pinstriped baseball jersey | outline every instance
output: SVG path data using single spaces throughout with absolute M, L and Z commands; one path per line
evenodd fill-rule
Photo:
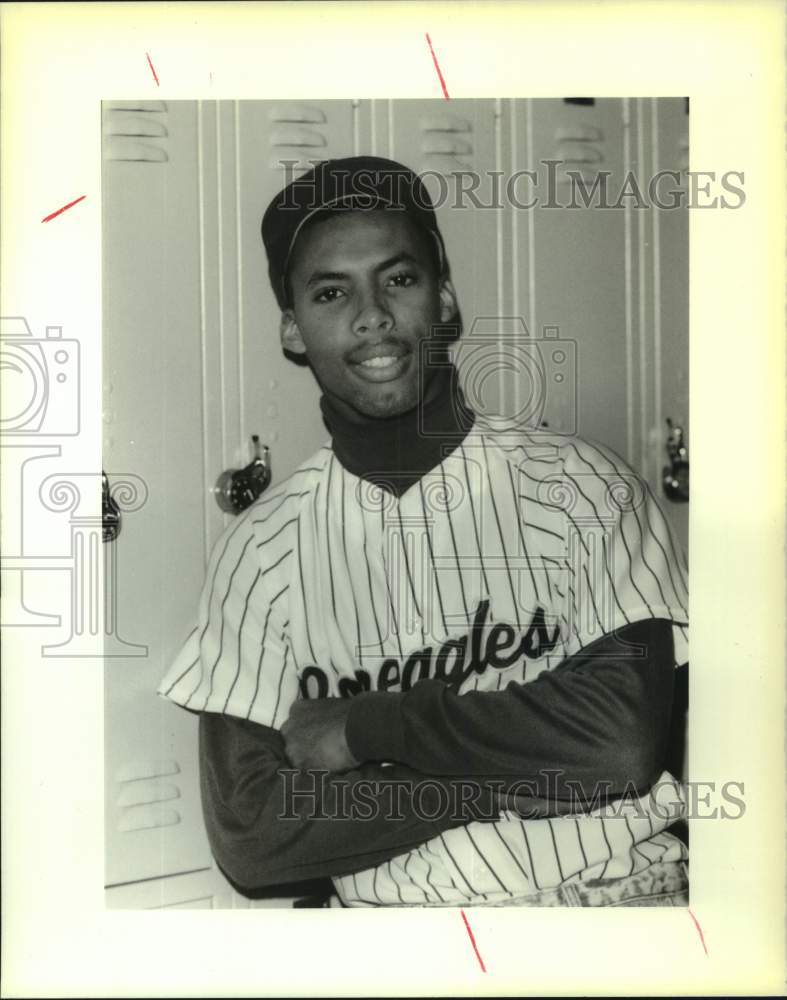
M 405 691 L 424 677 L 443 679 L 459 692 L 500 690 L 510 682 L 527 683 L 610 631 L 648 617 L 672 620 L 677 664 L 687 661 L 687 598 L 685 569 L 666 522 L 645 483 L 615 454 L 582 439 L 541 433 L 495 434 L 477 424 L 463 442 L 398 498 L 346 470 L 327 445 L 234 522 L 213 549 L 196 627 L 160 686 L 160 693 L 188 708 L 226 713 L 279 729 L 296 697 L 348 696 L 367 690 Z M 645 796 L 631 816 L 605 818 L 596 811 L 580 817 L 528 820 L 503 812 L 498 822 L 473 823 L 444 833 L 419 848 L 367 872 L 334 880 L 340 896 L 350 905 L 493 903 L 577 879 L 634 874 L 652 863 L 684 857 L 683 844 L 664 830 L 681 809 L 655 810 Z
M 496 905 L 563 884 L 600 878 L 612 879 L 638 874 L 657 862 L 677 861 L 688 857 L 683 842 L 664 830 L 686 807 L 681 786 L 666 771 L 656 784 L 657 791 L 640 799 L 593 811 L 583 816 L 528 820 L 503 810 L 498 822 L 476 822 L 444 832 L 418 848 L 366 871 L 333 880 L 342 902 L 352 906 L 408 905 Z

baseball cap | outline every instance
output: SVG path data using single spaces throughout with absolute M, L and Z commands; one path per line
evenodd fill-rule
M 447 268 L 445 250 L 431 199 L 421 178 L 407 166 L 389 159 L 372 156 L 357 156 L 322 161 L 289 183 L 273 199 L 264 213 L 261 229 L 268 260 L 270 281 L 280 307 L 284 309 L 289 306 L 286 276 L 296 241 L 305 224 L 316 215 L 331 210 L 369 210 L 380 207 L 404 211 L 435 239 L 441 271 Z

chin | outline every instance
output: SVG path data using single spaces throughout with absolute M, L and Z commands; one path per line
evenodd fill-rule
M 398 392 L 393 390 L 389 392 L 365 396 L 355 402 L 355 407 L 359 412 L 368 417 L 386 418 L 401 415 L 413 409 L 418 403 L 418 393 L 410 391 Z

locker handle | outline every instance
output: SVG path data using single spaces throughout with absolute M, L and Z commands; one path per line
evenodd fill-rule
M 682 427 L 674 424 L 668 417 L 666 422 L 669 430 L 666 446 L 666 450 L 671 463 L 663 468 L 663 487 L 666 497 L 674 502 L 687 502 L 689 498 L 689 469 L 688 452 L 684 440 L 684 431 Z
M 102 541 L 106 543 L 115 541 L 120 532 L 122 525 L 120 509 L 111 495 L 107 474 L 102 469 Z
M 254 457 L 248 465 L 241 469 L 224 471 L 219 477 L 214 488 L 217 502 L 221 509 L 227 513 L 238 514 L 247 508 L 264 492 L 271 480 L 270 451 L 267 446 L 260 447 L 259 436 L 255 434 L 252 438 Z

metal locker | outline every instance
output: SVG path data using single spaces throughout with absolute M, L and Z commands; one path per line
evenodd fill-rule
M 515 287 L 516 308 L 524 314 L 532 337 L 543 343 L 544 371 L 541 383 L 543 420 L 553 429 L 598 439 L 621 451 L 626 451 L 625 405 L 626 391 L 626 361 L 624 349 L 626 303 L 626 224 L 623 210 L 585 207 L 581 196 L 574 197 L 571 170 L 590 191 L 607 170 L 610 190 L 621 182 L 624 163 L 623 103 L 617 99 L 596 100 L 591 104 L 568 103 L 560 98 L 512 101 L 511 125 L 515 138 L 514 155 L 522 170 L 533 171 L 533 179 L 523 175 L 514 185 L 514 245 L 519 277 Z M 549 340 L 562 340 L 562 347 L 554 349 Z
M 115 572 L 113 601 L 119 608 L 123 636 L 138 648 L 105 651 L 105 809 L 106 885 L 112 885 L 208 867 L 212 862 L 201 820 L 196 755 L 196 719 L 157 698 L 155 691 L 164 669 L 190 627 L 203 566 L 202 431 L 200 420 L 200 334 L 198 181 L 195 161 L 196 123 L 194 103 L 128 102 L 104 106 L 103 234 L 104 242 L 103 326 L 104 428 L 103 462 L 110 484 L 129 475 L 140 477 L 147 493 L 141 508 L 122 517 L 121 532 L 111 546 Z

